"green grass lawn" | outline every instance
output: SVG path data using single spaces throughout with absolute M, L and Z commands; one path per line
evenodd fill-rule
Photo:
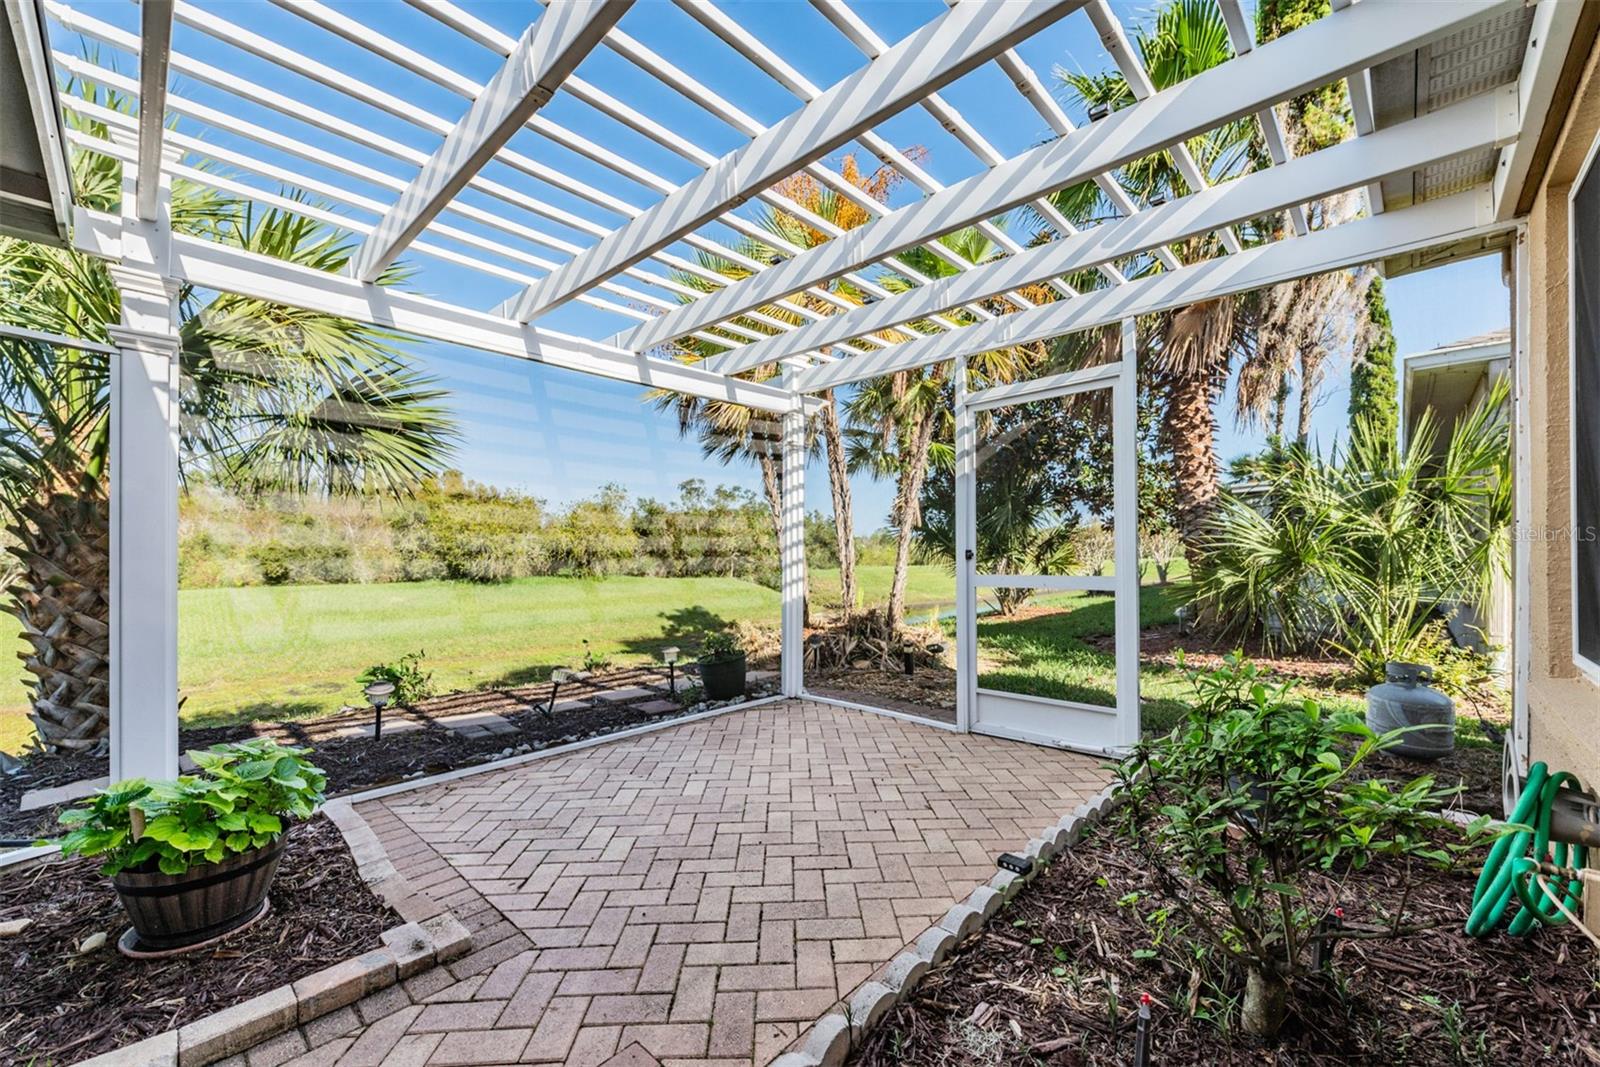
M 953 572 L 940 565 L 912 565 L 907 572 L 907 598 L 908 617 L 915 620 L 953 609 L 955 598 L 955 580 Z M 857 580 L 862 599 L 868 606 L 887 602 L 893 572 L 892 565 L 857 565 Z M 839 572 L 837 568 L 812 568 L 808 575 L 809 588 L 815 604 L 829 608 L 839 606 Z
M 440 692 L 544 680 L 553 668 L 580 662 L 586 638 L 595 652 L 622 662 L 651 661 L 666 644 L 687 643 L 707 629 L 740 620 L 777 626 L 780 599 L 775 591 L 743 580 L 616 577 L 607 579 L 534 578 L 493 585 L 446 582 L 197 589 L 180 591 L 180 686 L 186 698 L 182 718 L 192 725 L 213 725 L 255 718 L 292 718 L 324 713 L 361 699 L 354 677 L 366 667 L 423 648 Z M 1113 632 L 1111 598 L 1071 592 L 1037 598 L 1034 605 L 1062 609 L 1027 619 L 984 618 L 979 625 L 982 685 L 1096 703 L 1109 703 L 1114 674 L 1113 656 L 1087 640 Z M 954 577 L 941 566 L 913 566 L 908 579 L 908 602 L 913 620 L 947 610 L 953 605 Z M 1180 715 L 1186 684 L 1171 668 L 1147 665 L 1143 679 L 1147 722 L 1158 727 Z M 0 749 L 17 750 L 31 734 L 21 682 L 14 673 L 0 684 Z M 1182 584 L 1144 589 L 1141 614 L 1143 627 L 1167 622 L 1184 595 Z M 859 577 L 866 602 L 881 603 L 889 591 L 890 566 L 862 566 Z M 823 606 L 837 601 L 837 570 L 811 572 L 811 592 Z
M 1107 706 L 1115 704 L 1115 658 L 1110 648 L 1099 648 L 1090 640 L 1114 634 L 1112 597 L 1070 591 L 1032 600 L 1030 606 L 1062 609 L 1029 618 L 1006 619 L 993 615 L 980 620 L 977 627 L 980 663 L 979 684 L 987 688 Z M 1166 732 L 1185 712 L 1191 689 L 1182 671 L 1167 665 L 1145 662 L 1140 670 L 1144 728 L 1150 732 Z M 1187 585 L 1175 582 L 1165 586 L 1146 585 L 1141 592 L 1141 629 L 1174 621 L 1174 610 L 1187 599 Z M 1363 706 L 1360 694 L 1302 685 L 1295 692 L 1332 706 L 1358 710 Z
M 300 717 L 329 711 L 361 699 L 354 677 L 369 665 L 421 648 L 439 691 L 543 680 L 552 668 L 577 664 L 587 638 L 595 652 L 623 661 L 653 659 L 659 649 L 723 623 L 746 620 L 778 625 L 779 593 L 748 581 L 719 578 L 678 579 L 618 577 L 606 579 L 534 578 L 493 585 L 445 582 L 198 589 L 181 591 L 179 673 L 185 723 L 212 725 L 256 717 Z M 31 732 L 20 682 L 10 678 L 0 704 L 0 748 L 15 749 Z

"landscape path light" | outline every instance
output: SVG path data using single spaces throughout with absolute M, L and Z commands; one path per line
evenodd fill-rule
M 557 697 L 562 684 L 576 680 L 578 673 L 566 668 L 557 668 L 551 674 L 552 690 L 549 700 L 539 711 L 547 718 L 552 718 Z
M 667 665 L 669 676 L 669 691 L 675 694 L 677 691 L 675 679 L 675 667 L 681 656 L 681 649 L 676 646 L 669 646 L 661 650 L 662 661 Z
M 382 726 L 382 714 L 384 707 L 392 700 L 396 689 L 394 681 L 379 680 L 368 683 L 364 688 L 364 694 L 375 713 L 373 736 L 374 741 L 380 739 Z

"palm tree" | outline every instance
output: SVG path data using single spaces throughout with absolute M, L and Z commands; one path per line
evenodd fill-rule
M 457 432 L 434 379 L 412 369 L 395 335 L 342 318 L 229 294 L 204 294 L 185 284 L 178 292 L 182 470 L 244 489 L 280 488 L 333 493 L 402 493 L 445 467 Z M 102 354 L 9 339 L 1 343 L 0 506 L 9 518 L 8 571 L 0 580 L 31 649 L 24 662 L 38 740 L 48 750 L 93 748 L 108 729 L 108 531 L 109 398 L 107 364 Z M 26 328 L 106 342 L 106 325 L 120 321 L 120 294 L 102 261 L 13 239 L 0 239 L 0 289 L 9 319 Z M 283 211 L 253 212 L 247 204 L 194 183 L 174 181 L 170 213 L 172 228 L 318 269 L 339 271 L 354 249 L 345 236 Z M 73 164 L 81 201 L 104 210 L 116 208 L 121 186 L 120 164 L 109 156 L 79 152 Z M 127 112 L 127 100 L 81 81 L 74 89 L 100 105 Z M 92 135 L 106 136 L 103 123 L 72 118 Z
M 1462 602 L 1480 602 L 1509 565 L 1510 455 L 1506 384 L 1502 382 L 1451 427 L 1442 427 L 1432 411 L 1425 412 L 1403 450 L 1396 446 L 1391 429 L 1379 418 L 1358 418 L 1347 442 L 1325 456 L 1293 444 L 1249 464 L 1250 494 L 1226 494 L 1210 527 L 1204 565 L 1196 576 L 1198 600 L 1217 620 L 1225 636 L 1261 636 L 1269 644 L 1297 650 L 1322 643 L 1350 659 L 1362 681 L 1381 680 L 1388 660 L 1427 662 L 1441 643 L 1441 616 Z
M 1173 457 L 1178 527 L 1188 544 L 1195 544 L 1202 520 L 1216 499 L 1219 483 L 1213 408 L 1227 378 L 1232 356 L 1242 348 L 1247 334 L 1237 298 L 1226 297 L 1201 302 L 1158 317 L 1153 330 L 1142 331 L 1166 394 L 1165 442 Z M 1157 89 L 1164 89 L 1224 62 L 1233 55 L 1219 7 L 1207 0 L 1177 0 L 1160 10 L 1151 26 L 1137 30 L 1133 40 Z M 1223 180 L 1250 169 L 1255 159 L 1251 120 L 1245 118 L 1188 141 L 1188 146 L 1209 181 Z M 1122 179 L 1132 195 L 1145 201 L 1171 199 L 1191 192 L 1168 151 L 1135 161 L 1122 169 Z M 1133 91 L 1119 71 L 1080 75 L 1057 70 L 1066 90 L 1092 111 L 1123 108 L 1135 102 Z M 1177 252 L 1187 262 L 1222 253 L 1217 235 L 1209 234 L 1186 241 Z M 1081 189 L 1066 191 L 1057 204 L 1064 210 L 1085 208 Z M 1142 270 L 1156 270 L 1155 261 L 1144 261 Z
M 658 405 L 676 411 L 681 435 L 699 437 L 703 453 L 729 464 L 737 458 L 753 462 L 760 470 L 776 533 L 781 537 L 781 456 L 776 425 L 734 405 L 661 392 L 651 394 Z M 827 460 L 837 554 L 840 562 L 841 604 L 847 618 L 857 602 L 856 553 L 849 469 L 837 401 L 832 389 L 824 392 L 814 437 L 821 443 Z M 780 181 L 774 188 L 781 197 L 844 230 L 869 222 L 871 216 L 857 204 L 803 172 Z M 811 248 L 830 238 L 801 214 L 766 205 L 756 221 L 782 243 L 792 247 Z M 902 176 L 888 166 L 863 174 L 853 155 L 845 155 L 840 164 L 840 176 L 879 202 L 885 202 Z M 735 281 L 750 274 L 747 267 L 703 252 L 699 254 L 700 266 Z M 718 350 L 701 339 L 689 338 L 679 342 L 679 357 L 696 362 Z M 777 249 L 752 239 L 741 242 L 739 253 L 769 263 L 778 257 Z M 828 292 L 851 303 L 862 303 L 865 295 L 843 278 L 827 284 Z M 794 311 L 778 304 L 759 309 L 764 317 L 799 325 L 801 321 Z M 681 272 L 674 277 L 680 285 L 707 291 L 710 287 L 704 278 Z M 818 310 L 833 310 L 815 295 L 799 294 L 793 301 Z M 771 332 L 761 320 L 745 316 L 741 325 L 755 332 Z M 775 373 L 769 366 L 747 376 L 769 378 Z M 907 153 L 916 159 L 921 150 L 913 149 Z
M 869 471 L 879 477 L 893 477 L 896 487 L 889 518 L 896 535 L 896 550 L 886 617 L 896 629 L 904 622 L 906 588 L 915 533 L 921 522 L 922 491 L 930 463 L 949 463 L 953 455 L 953 437 L 951 363 L 898 372 L 862 383 L 846 405 L 851 469 Z M 993 384 L 1015 380 L 1045 363 L 1046 345 L 1033 344 L 983 353 L 968 359 L 968 371 L 972 381 Z M 970 263 L 980 264 L 1000 254 L 996 244 L 974 227 L 940 237 L 939 242 Z M 902 254 L 907 263 L 926 276 L 949 276 L 956 268 L 923 247 Z M 1023 295 L 1035 304 L 1052 300 L 1053 291 L 1041 285 L 1029 287 Z M 1082 289 L 1095 284 L 1092 278 L 1078 277 L 1072 280 Z M 996 312 L 1005 311 L 1003 300 L 985 301 Z M 952 312 L 959 318 L 970 318 L 970 312 Z M 922 330 L 933 329 L 932 323 L 921 323 Z M 885 287 L 898 285 L 890 278 Z
M 1146 349 L 1162 382 L 1167 406 L 1163 437 L 1173 459 L 1178 527 L 1192 558 L 1200 545 L 1205 521 L 1218 496 L 1220 471 L 1215 444 L 1215 407 L 1237 359 L 1240 365 L 1239 418 L 1244 423 L 1268 418 L 1280 430 L 1291 379 L 1298 380 L 1302 394 L 1296 437 L 1306 436 L 1316 393 L 1328 356 L 1346 342 L 1356 320 L 1358 296 L 1347 273 L 1286 284 L 1264 292 L 1214 299 L 1153 317 Z M 1152 25 L 1135 33 L 1135 43 L 1158 90 L 1166 88 L 1227 61 L 1233 53 L 1219 7 L 1207 0 L 1176 0 L 1159 10 Z M 1245 117 L 1187 142 L 1202 171 L 1211 183 L 1231 179 L 1267 163 L 1254 118 Z M 1314 150 L 1343 137 L 1342 87 L 1306 95 L 1286 110 L 1292 150 Z M 1191 192 L 1169 154 L 1165 152 L 1136 161 L 1121 170 L 1122 181 L 1136 198 L 1159 201 Z M 1067 91 L 1092 110 L 1127 107 L 1135 98 L 1121 73 L 1079 74 L 1057 71 Z M 1267 0 L 1260 6 L 1258 37 L 1268 40 L 1326 12 L 1327 0 Z M 1056 205 L 1076 219 L 1111 213 L 1087 183 L 1058 193 Z M 1187 240 L 1175 250 L 1186 262 L 1210 258 L 1223 252 L 1215 234 Z M 1239 227 L 1244 244 L 1282 235 L 1282 219 L 1265 219 Z M 1350 198 L 1336 198 L 1311 208 L 1313 226 L 1350 210 Z M 1159 269 L 1148 256 L 1131 266 L 1134 273 Z

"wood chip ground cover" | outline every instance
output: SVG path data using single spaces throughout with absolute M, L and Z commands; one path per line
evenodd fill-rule
M 562 686 L 559 699 L 586 699 L 606 690 L 649 686 L 659 690 L 623 705 L 594 704 L 546 716 L 539 709 L 549 700 L 550 684 L 449 694 L 422 702 L 417 709 L 392 709 L 385 714 L 386 731 L 376 745 L 369 735 L 348 732 L 372 725 L 372 712 L 366 708 L 323 718 L 181 730 L 180 746 L 186 750 L 254 736 L 273 736 L 286 743 L 311 747 L 313 761 L 327 773 L 330 796 L 354 792 L 425 774 L 435 774 L 478 763 L 525 745 L 532 751 L 652 723 L 694 711 L 689 707 L 668 715 L 651 715 L 639 708 L 666 695 L 667 676 L 662 671 L 629 669 L 605 673 L 587 683 Z M 29 757 L 20 775 L 0 776 L 0 838 L 27 840 L 58 834 L 57 819 L 61 806 L 22 811 L 17 808 L 23 792 L 105 775 L 105 757 L 70 754 Z M 448 730 L 440 719 L 474 712 L 491 712 L 506 718 L 514 732 L 473 737 Z M 424 729 L 404 731 L 391 729 L 404 718 L 422 722 Z
M 1153 1063 L 1168 1067 L 1258 1065 L 1588 1065 L 1600 1064 L 1600 967 L 1594 947 L 1568 926 L 1540 930 L 1528 939 L 1472 939 L 1463 934 L 1475 873 L 1431 874 L 1414 887 L 1405 911 L 1413 921 L 1444 920 L 1439 930 L 1399 940 L 1347 941 L 1339 945 L 1331 973 L 1297 984 L 1297 1000 L 1280 1040 L 1268 1046 L 1230 1031 L 1243 981 L 1195 966 L 1195 944 L 1174 929 L 1160 953 L 1150 953 L 1156 928 L 1147 917 L 1164 903 L 1139 857 L 1104 830 L 1089 836 L 1023 891 L 993 922 L 926 977 L 915 993 L 875 1029 L 850 1061 L 856 1067 L 952 1067 L 956 1065 L 1125 1065 L 1132 1062 L 1135 1014 L 1141 992 L 1153 996 Z M 1372 923 L 1398 902 L 1399 869 L 1382 863 L 1351 877 L 1337 893 L 1351 923 Z
M 294 830 L 269 897 L 273 909 L 266 918 L 213 948 L 162 960 L 134 961 L 121 956 L 112 945 L 130 923 L 97 860 L 57 860 L 0 873 L 0 920 L 33 919 L 21 935 L 0 939 L 0 1064 L 69 1064 L 204 1017 L 334 964 L 380 947 L 380 934 L 401 920 L 366 888 L 337 828 L 320 816 Z M 78 946 L 95 933 L 106 934 L 106 945 L 79 955 Z

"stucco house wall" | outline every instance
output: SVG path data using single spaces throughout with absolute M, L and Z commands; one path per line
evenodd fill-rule
M 1591 38 L 1583 44 L 1588 57 L 1548 163 L 1538 182 L 1529 212 L 1526 237 L 1528 262 L 1527 417 L 1525 472 L 1531 489 L 1529 569 L 1521 590 L 1529 599 L 1529 631 L 1525 684 L 1529 758 L 1579 775 L 1590 790 L 1600 791 L 1600 681 L 1581 669 L 1574 655 L 1572 445 L 1572 374 L 1569 194 L 1600 133 L 1600 55 Z

